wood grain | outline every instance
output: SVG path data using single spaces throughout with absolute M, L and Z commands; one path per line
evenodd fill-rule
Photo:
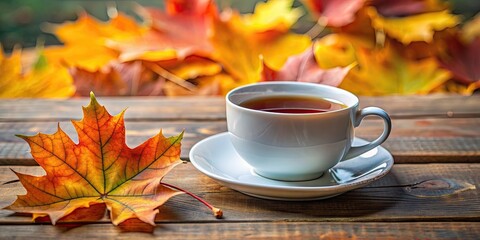
M 156 219 L 157 226 L 152 233 L 127 233 L 125 228 L 112 226 L 107 216 L 97 222 L 84 225 L 61 223 L 57 226 L 31 223 L 29 215 L 16 214 L 7 210 L 0 210 L 0 239 L 11 238 L 49 238 L 129 238 L 202 239 L 240 239 L 244 238 L 305 239 L 315 238 L 324 239 L 480 239 L 480 128 L 480 95 L 472 96 L 431 95 L 419 96 L 360 97 L 361 107 L 376 106 L 384 108 L 393 118 L 393 129 L 390 138 L 383 144 L 394 156 L 396 164 L 388 175 L 366 187 L 343 194 L 337 197 L 320 201 L 298 202 L 286 202 L 266 200 L 251 197 L 222 186 L 199 172 L 189 163 L 179 165 L 163 181 L 189 190 L 225 211 L 224 219 L 218 220 L 199 202 L 186 195 L 176 196 L 161 207 Z M 191 146 L 200 140 L 217 133 L 226 131 L 225 116 L 225 102 L 223 98 L 160 98 L 156 97 L 110 98 L 98 97 L 100 103 L 105 105 L 111 113 L 115 114 L 128 107 L 126 114 L 127 144 L 132 148 L 157 133 L 161 127 L 165 135 L 173 135 L 185 130 L 181 157 L 186 160 Z M 17 195 L 26 193 L 20 183 L 2 184 L 17 178 L 11 170 L 36 175 L 45 174 L 36 164 L 28 152 L 27 144 L 13 135 L 18 134 L 32 135 L 38 132 L 52 133 L 57 129 L 57 121 L 76 142 L 77 137 L 69 120 L 82 118 L 81 106 L 88 104 L 89 98 L 77 98 L 68 100 L 20 99 L 0 101 L 0 209 L 12 203 Z M 368 117 L 356 131 L 356 136 L 372 140 L 383 130 L 382 121 Z M 406 186 L 417 183 L 414 188 Z
M 259 199 L 245 195 L 220 185 L 208 177 L 203 175 L 189 163 L 180 165 L 167 175 L 163 181 L 184 188 L 200 196 L 225 212 L 223 222 L 299 221 L 320 222 L 381 222 L 434 221 L 480 221 L 480 164 L 407 164 L 395 165 L 391 173 L 380 180 L 366 187 L 349 192 L 334 198 L 316 201 L 298 202 L 285 202 Z M 207 209 L 197 201 L 186 195 L 181 195 L 173 198 L 160 208 L 160 213 L 157 217 L 156 222 L 196 222 L 200 223 L 217 221 Z M 16 195 L 25 194 L 24 190 L 20 183 L 1 185 L 1 183 L 17 179 L 10 168 L 16 171 L 36 175 L 45 174 L 40 167 L 25 167 L 0 167 L 0 208 L 7 206 L 14 201 Z M 458 184 L 468 185 L 468 188 L 451 190 L 433 187 L 426 188 L 421 192 L 400 186 L 416 183 L 433 179 L 448 179 Z M 12 215 L 12 211 L 0 210 L 0 224 L 25 224 L 30 222 L 30 216 Z M 100 222 L 109 222 L 107 217 Z
M 225 118 L 225 102 L 223 97 L 211 97 L 207 98 L 193 97 L 166 98 L 158 97 L 140 97 L 130 98 L 126 97 L 110 98 L 98 97 L 99 102 L 107 107 L 110 113 L 115 114 L 128 107 L 125 118 L 132 121 L 185 120 L 217 120 Z M 360 97 L 360 107 L 375 106 L 383 108 L 394 118 L 417 118 L 432 117 L 437 118 L 480 117 L 479 95 L 469 96 L 445 95 L 432 95 L 430 96 L 407 96 L 367 97 Z M 72 119 L 78 119 L 82 118 L 81 106 L 88 104 L 89 98 L 76 98 L 67 100 L 29 99 L 1 99 L 0 104 L 0 121 L 6 122 L 33 121 L 64 121 Z
M 456 118 L 452 119 L 394 119 L 392 132 L 388 140 L 382 145 L 394 155 L 396 163 L 458 162 L 480 162 L 480 118 Z M 178 134 L 185 129 L 181 158 L 187 160 L 190 147 L 197 142 L 209 136 L 226 131 L 226 125 L 224 121 L 216 121 L 196 122 L 188 121 L 144 122 L 126 121 L 127 144 L 131 147 L 136 146 L 155 134 L 161 129 L 166 136 Z M 57 123 L 51 122 L 0 122 L 0 165 L 36 165 L 31 157 L 28 146 L 23 140 L 14 136 L 16 134 L 33 135 L 38 132 L 53 133 L 57 130 Z M 367 118 L 356 131 L 356 136 L 371 140 L 381 133 L 383 126 L 381 121 Z M 77 136 L 71 122 L 60 122 L 61 127 L 77 142 Z
M 98 101 L 107 108 L 110 114 L 114 115 L 127 108 L 125 119 L 142 121 L 149 120 L 155 121 L 160 120 L 180 120 L 185 119 L 206 120 L 225 119 L 225 104 L 224 99 L 220 97 L 214 98 L 189 97 L 179 98 L 153 97 L 139 97 L 131 98 L 127 97 L 109 98 L 98 97 Z M 88 105 L 90 98 L 75 98 L 66 100 L 37 99 L 33 100 L 29 99 L 8 99 L 0 101 L 0 121 L 35 121 L 39 120 L 44 121 L 67 121 L 71 119 L 82 119 L 82 114 L 81 107 Z
M 445 95 L 429 95 L 425 96 L 396 96 L 374 97 L 360 97 L 360 107 L 373 106 L 377 106 L 382 108 L 390 114 L 394 118 L 447 118 L 480 117 L 480 107 L 478 104 L 480 99 L 480 95 L 465 96 Z
M 31 238 L 35 235 L 35 239 L 67 239 L 76 238 L 89 239 L 96 238 L 135 239 L 143 238 L 176 239 L 293 239 L 403 239 L 480 239 L 480 222 L 446 222 L 442 223 L 436 222 L 404 223 L 375 223 L 367 222 L 363 223 L 301 222 L 273 222 L 233 223 L 225 224 L 220 221 L 215 223 L 197 224 L 160 224 L 155 227 L 153 233 L 124 232 L 121 228 L 108 224 L 89 224 L 80 226 L 61 224 L 56 226 L 42 225 L 0 225 L 0 238 Z

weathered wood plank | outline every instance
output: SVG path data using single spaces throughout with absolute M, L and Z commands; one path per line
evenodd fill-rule
M 128 146 L 132 148 L 138 145 L 158 133 L 162 129 L 164 136 L 171 136 L 179 134 L 184 130 L 184 138 L 182 141 L 182 151 L 181 158 L 187 160 L 188 158 L 189 149 L 197 142 L 211 135 L 226 131 L 226 125 L 223 121 L 207 122 L 191 122 L 178 121 L 174 122 L 126 122 L 126 141 Z M 57 123 L 51 122 L 28 122 L 12 123 L 0 122 L 0 165 L 36 165 L 30 154 L 28 144 L 14 134 L 33 135 L 39 132 L 52 134 L 57 130 Z M 76 142 L 78 142 L 77 134 L 73 126 L 70 122 L 61 122 L 60 124 L 63 130 Z
M 191 98 L 141 97 L 130 98 L 126 97 L 108 98 L 98 97 L 98 101 L 107 108 L 112 115 L 118 113 L 127 108 L 128 108 L 124 119 L 146 121 L 144 120 L 195 119 L 204 119 L 208 120 L 225 118 L 225 104 L 224 99 L 220 97 L 214 98 L 203 98 L 199 97 Z M 0 121 L 33 121 L 37 120 L 48 121 L 66 121 L 72 119 L 82 119 L 82 114 L 81 107 L 88 105 L 90 98 L 74 98 L 69 100 L 29 99 L 6 99 L 0 101 Z
M 196 224 L 158 224 L 152 233 L 124 232 L 121 228 L 108 224 L 92 224 L 77 226 L 61 224 L 57 226 L 41 225 L 0 225 L 0 238 L 56 239 L 86 238 L 84 239 L 99 238 L 130 239 L 135 238 L 184 239 L 305 239 L 413 239 L 480 239 L 480 223 L 468 222 L 447 222 L 443 223 L 433 222 L 409 223 L 343 223 L 321 222 L 316 223 L 304 222 L 300 223 L 284 222 L 277 222 L 267 223 L 263 222 L 245 223 L 233 223 L 227 224 L 219 222 L 218 223 Z
M 407 164 L 395 165 L 391 173 L 380 180 L 364 188 L 358 189 L 330 199 L 304 202 L 285 202 L 259 199 L 245 195 L 220 185 L 208 177 L 197 171 L 190 163 L 180 165 L 167 175 L 164 181 L 171 184 L 187 189 L 203 198 L 224 211 L 224 222 L 265 221 L 351 222 L 434 221 L 480 221 L 480 191 L 478 187 L 480 183 L 480 164 Z M 160 213 L 157 217 L 156 222 L 215 222 L 216 220 L 208 210 L 197 201 L 186 195 L 181 195 L 173 198 L 160 208 Z M 1 183 L 16 179 L 16 177 L 9 167 L 0 167 L 0 204 L 0 208 L 4 207 L 13 202 L 16 195 L 25 194 L 24 190 L 20 183 L 1 185 Z M 468 186 L 467 188 L 458 188 L 453 185 L 411 189 L 403 187 L 392 187 L 415 183 L 433 179 L 448 179 L 458 184 Z M 24 224 L 30 222 L 29 216 L 12 215 L 12 211 L 0 210 L 0 224 Z M 13 166 L 12 169 L 19 172 L 38 175 L 43 175 L 43 170 L 39 167 L 17 167 Z M 106 217 L 100 222 L 110 222 Z
M 195 98 L 184 97 L 180 98 L 144 97 L 126 98 L 128 97 L 108 98 L 99 97 L 99 101 L 106 106 L 111 113 L 115 114 L 128 107 L 125 118 L 129 120 L 142 121 L 181 119 L 198 120 L 213 120 L 225 118 L 225 103 L 223 97 Z M 360 97 L 362 107 L 369 106 L 378 106 L 383 108 L 394 118 L 413 118 L 428 117 L 445 118 L 468 117 L 480 117 L 480 108 L 478 104 L 480 100 L 480 95 L 468 96 L 446 95 L 434 95 L 430 96 L 399 96 L 377 97 Z M 89 98 L 74 98 L 69 100 L 27 99 L 1 99 L 0 104 L 0 121 L 33 121 L 37 120 L 48 121 L 63 121 L 71 119 L 78 119 L 82 118 L 81 106 L 88 104 Z
M 480 117 L 480 107 L 478 104 L 480 101 L 480 95 L 467 96 L 443 95 L 432 95 L 428 96 L 396 96 L 374 97 L 360 97 L 360 107 L 373 106 L 377 106 L 382 108 L 388 112 L 393 118 L 423 118 L 427 117 L 446 118 Z
M 480 162 L 480 118 L 460 118 L 456 119 L 394 119 L 392 133 L 389 139 L 383 144 L 394 156 L 396 163 L 448 162 Z M 224 121 L 193 122 L 189 121 L 165 122 L 138 122 L 126 121 L 127 145 L 134 147 L 155 134 L 162 128 L 165 135 L 170 136 L 185 130 L 185 136 L 183 141 L 182 158 L 188 159 L 189 150 L 193 144 L 211 135 L 226 131 L 226 125 Z M 0 165 L 36 165 L 29 153 L 28 145 L 21 139 L 14 136 L 16 134 L 34 135 L 38 132 L 51 133 L 56 132 L 57 124 L 52 122 L 0 122 Z M 356 131 L 357 136 L 371 140 L 380 134 L 383 128 L 382 122 L 378 120 L 366 119 Z M 77 137 L 71 122 L 61 122 L 61 127 L 77 142 Z

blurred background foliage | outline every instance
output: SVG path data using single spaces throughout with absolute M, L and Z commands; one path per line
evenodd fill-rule
M 85 11 L 101 20 L 108 20 L 107 12 L 110 7 L 115 6 L 118 10 L 134 16 L 133 8 L 136 4 L 144 6 L 152 6 L 162 8 L 164 4 L 163 0 L 140 0 L 136 1 L 124 0 L 115 1 L 93 0 L 0 0 L 0 41 L 4 48 L 5 52 L 10 52 L 16 44 L 24 48 L 34 47 L 39 40 L 46 45 L 61 44 L 53 35 L 42 31 L 46 23 L 61 23 L 76 20 L 80 12 Z M 462 15 L 464 21 L 467 21 L 480 11 L 480 1 L 476 0 L 448 0 L 452 7 L 453 13 Z M 255 5 L 260 0 L 217 0 L 217 3 L 220 8 L 232 7 L 242 13 L 249 13 L 253 11 Z M 314 24 L 315 20 L 311 16 L 305 15 L 293 26 L 292 31 L 299 33 L 304 33 Z M 305 7 L 299 1 L 295 1 L 294 7 Z
M 237 86 L 263 81 L 295 81 L 321 83 L 345 89 L 359 95 L 398 95 L 452 93 L 468 95 L 480 92 L 480 1 L 454 0 L 274 0 L 267 1 L 243 0 L 150 0 L 133 1 L 76 0 L 2 0 L 0 4 L 0 89 L 0 98 L 29 97 L 58 97 L 88 96 L 92 90 L 99 96 L 154 96 L 223 95 Z

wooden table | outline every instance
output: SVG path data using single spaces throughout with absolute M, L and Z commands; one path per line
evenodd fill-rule
M 190 164 L 181 164 L 168 174 L 164 181 L 192 191 L 224 211 L 224 219 L 215 219 L 203 205 L 186 195 L 176 196 L 161 207 L 154 233 L 123 232 L 120 228 L 112 225 L 107 217 L 101 221 L 73 227 L 67 224 L 52 225 L 32 223 L 29 216 L 21 215 L 5 210 L 0 210 L 0 239 L 15 237 L 38 239 L 41 235 L 49 238 L 110 237 L 124 238 L 156 236 L 171 239 L 205 238 L 214 239 L 267 238 L 314 238 L 337 239 L 341 238 L 378 239 L 394 238 L 403 239 L 480 239 L 480 96 L 408 96 L 402 97 L 361 98 L 361 106 L 379 106 L 389 112 L 393 120 L 393 130 L 389 139 L 382 145 L 394 155 L 395 165 L 387 176 L 370 185 L 327 200 L 304 202 L 285 202 L 259 199 L 242 194 L 220 185 L 198 171 Z M 110 113 L 116 114 L 128 106 L 126 114 L 127 144 L 134 147 L 163 128 L 165 135 L 179 134 L 184 128 L 186 132 L 183 142 L 182 158 L 188 160 L 189 148 L 198 141 L 211 135 L 226 131 L 224 100 L 220 98 L 98 98 L 100 103 L 106 106 Z M 14 201 L 17 194 L 24 194 L 24 189 L 19 183 L 1 184 L 17 178 L 10 169 L 29 174 L 42 174 L 43 170 L 38 167 L 31 157 L 26 143 L 13 134 L 53 133 L 59 121 L 64 130 L 76 141 L 76 135 L 69 119 L 80 119 L 82 115 L 80 106 L 88 104 L 88 98 L 65 100 L 0 100 L 0 207 L 5 207 Z M 365 120 L 357 131 L 357 136 L 368 139 L 374 139 L 382 129 L 381 121 L 373 118 Z M 425 180 L 436 180 L 416 188 L 405 187 Z

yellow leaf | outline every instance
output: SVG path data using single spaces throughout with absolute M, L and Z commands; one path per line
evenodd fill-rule
M 267 66 L 274 70 L 278 70 L 282 68 L 282 67 L 290 56 L 296 55 L 301 53 L 311 45 L 311 40 L 309 36 L 303 35 L 290 33 L 286 33 L 278 36 L 272 39 L 255 41 L 253 37 L 248 39 L 253 39 L 252 43 L 255 47 L 257 52 L 263 56 L 264 61 Z
M 434 31 L 439 31 L 448 28 L 456 26 L 460 20 L 458 16 L 450 14 L 448 10 L 436 12 L 432 12 L 397 18 L 385 18 L 378 14 L 374 7 L 370 7 L 367 11 L 372 20 L 372 24 L 375 29 L 383 31 L 389 36 L 398 40 L 405 44 L 408 44 L 414 41 L 419 41 L 432 42 Z
M 294 23 L 305 13 L 299 8 L 292 8 L 293 0 L 271 0 L 267 2 L 260 2 L 256 4 L 254 14 L 247 14 L 243 15 L 242 19 L 247 28 L 251 31 L 256 32 L 263 32 L 272 30 L 276 30 L 281 32 L 285 32 L 289 30 Z
M 462 36 L 465 41 L 470 42 L 475 39 L 475 38 L 480 36 L 480 14 L 477 14 L 474 18 L 463 26 L 462 31 Z
M 22 72 L 21 59 L 21 55 L 20 51 L 14 51 L 10 57 L 3 57 L 3 51 L 0 50 L 0 98 L 32 98 L 36 97 L 47 98 L 60 98 L 69 97 L 73 95 L 75 91 L 73 84 L 73 81 L 67 69 L 61 66 L 53 65 L 48 63 L 37 64 L 37 67 L 31 67 L 24 73 Z M 39 59 L 44 60 L 40 57 Z
M 68 66 L 78 67 L 93 72 L 97 71 L 111 61 L 118 58 L 119 52 L 109 47 L 114 42 L 126 41 L 142 34 L 145 29 L 140 26 L 132 19 L 122 14 L 120 14 L 106 23 L 94 19 L 86 14 L 82 14 L 77 21 L 65 23 L 55 28 L 54 33 L 66 45 L 62 46 L 50 47 L 45 50 L 45 54 L 50 62 L 54 63 L 65 64 Z
M 416 61 L 403 58 L 394 52 L 392 48 L 387 45 L 383 49 L 370 50 L 362 49 L 357 52 L 357 59 L 359 64 L 354 70 L 353 68 L 339 87 L 360 95 L 368 95 L 372 96 L 379 95 L 400 94 L 404 95 L 411 94 L 427 94 L 442 84 L 450 78 L 449 72 L 438 67 L 435 59 L 431 58 Z
M 337 67 L 345 67 L 350 65 L 356 61 L 355 54 L 355 50 L 352 44 L 344 37 L 338 34 L 330 34 L 325 36 L 314 43 L 314 53 L 315 59 L 318 64 L 321 68 L 326 69 Z
M 200 76 L 209 76 L 217 74 L 222 71 L 222 66 L 217 63 L 204 58 L 196 57 L 189 57 L 183 61 L 178 65 L 170 69 L 169 68 L 169 72 L 173 74 L 182 79 L 191 79 L 196 78 Z
M 273 0 L 265 3 L 261 2 L 255 6 L 255 10 L 253 14 L 245 14 L 240 17 L 234 14 L 230 20 L 231 24 L 244 31 L 247 40 L 252 49 L 258 54 L 262 55 L 265 64 L 270 68 L 274 70 L 280 70 L 290 56 L 302 53 L 312 43 L 311 39 L 307 35 L 295 34 L 288 32 L 292 25 L 303 15 L 303 11 L 298 8 L 292 8 L 293 0 Z
M 56 36 L 64 43 L 73 43 L 85 46 L 85 45 L 96 44 L 103 44 L 107 39 L 112 40 L 125 40 L 139 35 L 145 30 L 137 24 L 133 19 L 123 14 L 119 14 L 108 22 L 106 23 L 99 21 L 86 14 L 82 14 L 76 22 L 68 22 L 56 27 L 54 31 Z
M 226 71 L 230 74 L 237 80 L 239 84 L 245 84 L 258 82 L 261 78 L 261 73 L 263 66 L 259 55 L 249 41 L 248 36 L 241 27 L 242 25 L 236 15 L 227 16 L 227 20 L 218 19 L 214 19 L 212 23 L 212 34 L 210 39 L 214 48 L 213 59 L 222 64 Z
M 5 77 L 6 75 L 10 75 L 14 76 L 16 75 L 20 75 L 22 70 L 21 59 L 21 51 L 16 49 L 15 48 L 10 57 L 5 57 L 5 55 L 3 51 L 3 47 L 1 48 L 0 49 L 0 71 L 2 74 L 1 73 L 0 77 Z
M 303 11 L 298 8 L 292 8 L 293 0 L 273 0 L 265 3 L 261 2 L 256 5 L 255 10 L 253 14 L 247 14 L 240 16 L 234 15 L 230 21 L 239 29 L 244 29 L 247 40 L 257 54 L 262 55 L 265 64 L 270 68 L 274 70 L 280 70 L 290 56 L 302 53 L 311 43 L 310 37 L 306 35 L 294 34 L 288 32 L 292 25 L 303 15 Z
M 104 47 L 104 46 L 92 44 L 88 48 L 70 44 L 63 46 L 55 46 L 49 47 L 44 50 L 44 53 L 48 60 L 48 61 L 57 65 L 65 65 L 69 67 L 77 67 L 93 72 L 97 71 L 106 65 L 111 61 L 117 59 L 118 53 L 114 50 Z

